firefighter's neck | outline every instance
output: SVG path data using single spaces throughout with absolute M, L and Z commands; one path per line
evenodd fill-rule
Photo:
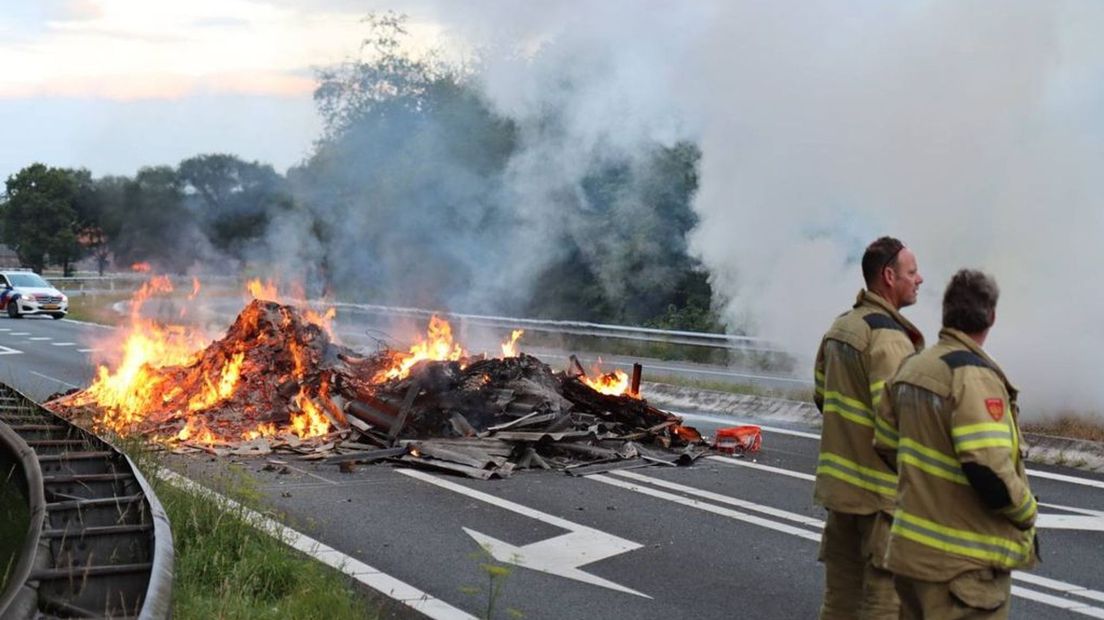
M 987 328 L 980 332 L 971 333 L 965 334 L 970 338 L 977 343 L 978 347 L 983 347 L 989 332 L 989 328 Z
M 880 283 L 877 285 L 869 287 L 870 292 L 875 293 L 891 305 L 894 309 L 899 311 L 901 309 L 901 305 L 897 296 L 892 288 Z

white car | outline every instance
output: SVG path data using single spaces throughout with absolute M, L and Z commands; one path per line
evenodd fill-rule
M 30 314 L 46 314 L 57 320 L 65 317 L 68 311 L 68 297 L 55 288 L 33 271 L 15 271 L 0 271 L 0 311 L 6 310 L 9 317 L 18 318 Z

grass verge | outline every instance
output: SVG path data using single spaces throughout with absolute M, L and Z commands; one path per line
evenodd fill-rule
M 115 292 L 111 293 L 83 294 L 77 292 L 69 295 L 69 311 L 67 318 L 71 319 L 108 325 L 120 325 L 125 317 L 111 309 L 114 303 L 130 299 L 131 294 L 127 292 Z
M 213 500 L 179 488 L 157 476 L 157 458 L 141 448 L 135 449 L 133 442 L 127 442 L 126 452 L 133 456 L 140 453 L 139 467 L 149 479 L 171 522 L 175 549 L 173 600 L 173 617 L 179 619 L 281 619 L 285 618 L 331 620 L 378 618 L 391 601 L 381 596 L 376 601 L 344 575 L 295 551 L 277 538 L 259 529 L 247 511 L 263 512 L 251 478 L 243 474 L 228 474 L 218 485 L 220 493 L 233 499 L 238 505 Z
M 1098 421 L 1090 420 L 1087 416 L 1076 414 L 1063 414 L 1056 419 L 1042 422 L 1025 423 L 1021 425 L 1023 431 L 1040 434 L 1100 442 L 1104 442 L 1104 426 Z

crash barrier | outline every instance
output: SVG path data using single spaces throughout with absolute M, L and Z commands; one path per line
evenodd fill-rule
M 42 617 L 132 617 L 158 619 L 170 617 L 173 567 L 172 537 L 168 518 L 149 485 L 133 462 L 110 444 L 60 418 L 9 386 L 0 383 L 0 464 L 12 472 L 29 506 L 30 522 L 24 544 L 0 595 L 0 618 L 18 620 Z
M 337 302 L 328 305 L 347 312 L 426 319 L 434 315 L 457 321 L 462 327 L 477 327 L 510 330 L 518 328 L 537 332 L 620 339 L 636 341 L 697 346 L 754 352 L 782 353 L 782 350 L 765 340 L 746 336 L 626 326 L 586 322 L 519 318 L 444 312 L 423 309 Z

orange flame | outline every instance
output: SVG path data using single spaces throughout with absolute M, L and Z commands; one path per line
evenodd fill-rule
M 302 438 L 307 438 L 325 435 L 329 430 L 329 421 L 319 408 L 307 394 L 305 389 L 301 388 L 294 400 L 302 412 L 291 416 L 291 426 L 295 433 Z
M 131 265 L 130 267 L 133 271 L 141 273 L 147 273 L 151 271 L 151 267 L 150 263 L 146 262 L 138 262 Z
M 249 281 L 247 285 L 248 292 L 256 299 L 271 301 L 278 301 L 279 297 L 278 293 L 278 289 L 274 281 L 270 278 L 263 283 L 258 278 Z
M 305 309 L 303 315 L 308 322 L 320 326 L 327 334 L 331 341 L 337 341 L 333 329 L 333 321 L 336 315 L 336 309 L 331 307 L 321 314 L 312 309 Z
M 602 359 L 598 358 L 597 363 L 591 367 L 591 373 L 595 378 L 584 375 L 578 377 L 581 381 L 599 393 L 616 396 L 623 395 L 639 398 L 638 394 L 633 394 L 630 389 L 630 379 L 627 373 L 619 369 L 615 369 L 608 373 L 601 370 Z
M 373 382 L 380 383 L 388 380 L 405 378 L 413 366 L 422 360 L 445 361 L 458 361 L 467 355 L 461 346 L 454 342 L 450 326 L 448 322 L 433 314 L 428 327 L 428 338 L 411 347 L 408 354 L 396 354 L 396 363 L 391 367 L 381 371 L 374 377 Z
M 524 330 L 516 329 L 512 331 L 511 338 L 507 341 L 502 343 L 501 346 L 503 357 L 516 357 L 518 353 L 517 343 L 520 337 L 524 334 Z

